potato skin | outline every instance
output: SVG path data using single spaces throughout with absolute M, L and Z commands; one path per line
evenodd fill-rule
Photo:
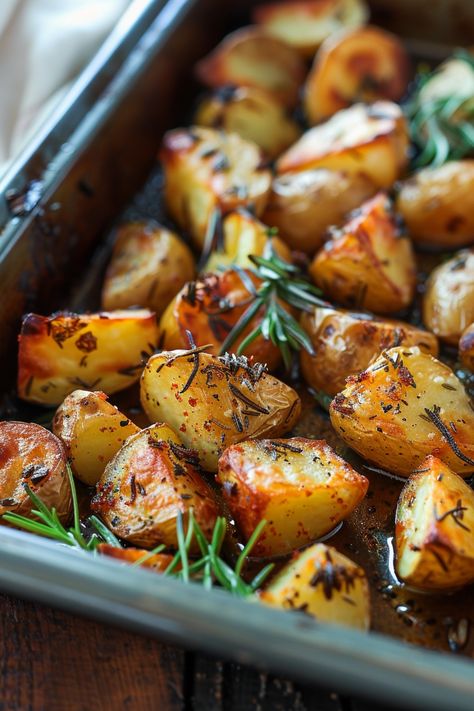
M 327 170 L 322 168 L 277 176 L 273 181 L 267 205 L 262 218 L 266 224 L 277 227 L 282 238 L 291 248 L 312 255 L 321 247 L 328 237 L 328 227 L 340 225 L 347 214 L 377 192 L 376 186 L 362 173 L 348 173 L 337 170 Z
M 262 603 L 288 610 L 302 611 L 322 622 L 334 623 L 366 630 L 370 628 L 370 599 L 369 586 L 364 570 L 334 548 L 321 543 L 317 543 L 295 556 L 258 596 Z
M 150 556 L 146 549 L 134 548 L 121 548 L 107 544 L 100 544 L 97 548 L 99 553 L 115 560 L 133 565 L 136 565 L 139 560 L 147 556 L 142 562 L 138 564 L 141 567 L 147 568 L 159 573 L 164 572 L 168 567 L 172 561 L 174 556 L 170 554 L 162 553 L 155 554 Z
M 189 247 L 182 242 L 177 235 L 165 228 L 151 221 L 127 222 L 117 230 L 114 248 L 106 274 L 102 290 L 102 308 L 106 310 L 123 309 L 134 306 L 148 308 L 159 316 L 185 283 L 193 278 L 195 274 L 194 258 Z
M 267 373 L 261 364 L 250 365 L 245 358 L 233 356 L 216 357 L 204 352 L 193 355 L 191 351 L 178 350 L 158 354 L 149 359 L 141 380 L 141 400 L 143 408 L 151 421 L 166 421 L 179 435 L 184 444 L 198 452 L 201 464 L 207 470 L 216 471 L 220 455 L 229 445 L 251 438 L 280 436 L 291 430 L 301 414 L 301 402 L 296 392 L 289 386 Z
M 474 320 L 474 249 L 460 251 L 451 259 L 433 270 L 427 282 L 423 302 L 422 312 L 424 325 L 440 339 L 452 345 L 457 345 L 462 333 Z
M 474 372 L 474 323 L 472 323 L 462 334 L 459 344 L 459 353 L 460 359 L 464 366 L 468 368 L 472 372 Z
M 346 388 L 334 398 L 330 406 L 331 421 L 336 431 L 346 443 L 362 456 L 388 472 L 407 477 L 418 467 L 426 456 L 432 454 L 440 459 L 454 471 L 465 478 L 474 472 L 474 412 L 462 384 L 449 367 L 414 346 L 393 348 L 385 352 L 360 374 L 349 378 Z
M 301 314 L 301 325 L 311 338 L 315 354 L 311 355 L 305 350 L 301 350 L 300 359 L 302 373 L 307 383 L 316 390 L 321 391 L 333 396 L 344 389 L 346 378 L 365 370 L 374 356 L 379 355 L 382 351 L 398 346 L 418 346 L 422 351 L 430 353 L 436 357 L 438 353 L 438 342 L 433 334 L 400 321 L 378 319 L 369 314 L 353 313 L 328 307 L 315 307 L 312 312 Z
M 335 231 L 333 237 L 315 257 L 309 269 L 312 279 L 320 287 L 327 298 L 334 300 L 345 306 L 366 309 L 379 314 L 395 313 L 409 306 L 414 297 L 416 285 L 416 267 L 414 254 L 410 241 L 401 234 L 386 194 L 380 193 L 360 207 L 343 227 Z
M 474 496 L 474 492 L 463 480 L 436 457 L 430 455 L 422 463 L 419 471 L 412 475 L 401 493 L 397 508 L 396 523 L 397 573 L 401 579 L 417 588 L 430 591 L 450 590 L 474 582 Z
M 402 215 L 410 235 L 415 243 L 431 248 L 454 249 L 467 246 L 474 243 L 474 160 L 450 161 L 439 167 L 422 169 L 402 184 L 396 203 L 396 209 Z
M 267 524 L 252 551 L 252 555 L 273 556 L 291 553 L 295 548 L 304 546 L 328 532 L 349 515 L 365 496 L 368 486 L 368 480 L 359 474 L 332 450 L 324 440 L 312 440 L 299 437 L 285 440 L 279 439 L 247 440 L 229 447 L 220 457 L 217 477 L 230 511 L 246 542 L 262 519 L 267 519 Z
M 26 483 L 48 508 L 55 508 L 59 518 L 63 523 L 68 523 L 72 510 L 72 503 L 70 487 L 66 469 L 67 459 L 63 443 L 53 434 L 38 424 L 13 421 L 2 421 L 0 425 L 0 468 L 1 472 L 0 493 L 0 516 L 6 513 L 14 513 L 33 518 L 31 511 L 34 505 L 24 489 Z
M 100 478 L 107 464 L 117 452 L 128 437 L 140 431 L 140 429 L 107 400 L 107 395 L 100 391 L 94 392 L 76 390 L 68 395 L 58 409 L 53 420 L 53 432 L 65 445 L 69 461 L 74 475 L 86 485 L 95 485 Z
M 151 426 L 128 438 L 120 450 L 108 464 L 97 486 L 97 492 L 92 501 L 92 509 L 99 514 L 104 522 L 118 537 L 144 548 L 152 548 L 161 543 L 172 548 L 177 548 L 176 522 L 179 511 L 187 517 L 191 508 L 206 537 L 210 538 L 218 513 L 217 505 L 212 491 L 195 469 L 198 462 L 196 453 L 183 447 L 180 439 L 171 428 L 160 423 Z
M 99 386 L 108 395 L 128 387 L 139 378 L 142 368 L 143 358 L 155 350 L 158 340 L 158 330 L 155 315 L 147 310 L 128 310 L 93 314 L 75 314 L 68 312 L 58 312 L 48 317 L 28 313 L 23 319 L 19 341 L 18 364 L 18 394 L 21 399 L 49 406 L 59 405 L 67 395 L 78 388 L 94 390 Z

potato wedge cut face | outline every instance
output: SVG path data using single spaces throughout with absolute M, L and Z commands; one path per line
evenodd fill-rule
M 436 457 L 431 456 L 422 462 L 419 472 L 410 478 L 401 494 L 397 508 L 396 528 L 397 572 L 401 579 L 417 588 L 429 590 L 448 590 L 474 582 L 474 492 L 463 480 Z
M 252 555 L 271 556 L 285 554 L 310 543 L 331 530 L 353 510 L 366 494 L 369 480 L 360 475 L 331 449 L 324 440 L 310 440 L 303 438 L 292 438 L 287 440 L 274 439 L 250 440 L 229 447 L 220 458 L 217 479 L 221 486 L 231 512 L 245 541 L 249 538 L 261 520 L 265 519 L 267 524 L 252 551 Z

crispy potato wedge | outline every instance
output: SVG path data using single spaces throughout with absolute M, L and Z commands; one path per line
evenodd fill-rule
M 353 313 L 328 307 L 315 307 L 313 311 L 302 313 L 301 324 L 312 340 L 315 356 L 302 349 L 300 356 L 302 373 L 307 383 L 316 390 L 333 396 L 344 389 L 346 378 L 365 370 L 374 356 L 378 356 L 382 351 L 398 346 L 418 346 L 422 351 L 438 356 L 438 342 L 433 334 L 401 321 L 378 319 L 369 314 Z
M 314 63 L 305 83 L 304 94 L 304 107 L 309 124 L 315 124 L 325 120 L 337 112 L 350 106 L 355 102 L 362 101 L 369 104 L 379 100 L 399 101 L 406 91 L 411 72 L 409 57 L 402 43 L 395 35 L 375 26 L 366 26 L 338 33 L 325 41 L 316 55 Z
M 345 28 L 354 28 L 362 26 L 367 21 L 369 13 L 365 0 L 297 0 L 260 5 L 256 7 L 252 14 L 252 19 L 268 33 L 284 41 L 296 49 L 306 58 L 312 58 L 316 50 L 326 38 Z
M 346 388 L 333 399 L 330 408 L 331 421 L 336 431 L 346 443 L 365 458 L 388 471 L 403 476 L 409 476 L 430 453 L 438 457 L 454 471 L 465 478 L 474 472 L 474 413 L 468 396 L 462 384 L 449 367 L 414 346 L 392 348 L 381 355 L 361 374 L 349 378 Z
M 172 429 L 164 424 L 159 423 L 151 426 L 130 437 L 107 466 L 97 485 L 97 492 L 92 501 L 92 508 L 117 537 L 144 548 L 153 548 L 161 543 L 172 548 L 177 548 L 177 523 L 178 511 L 185 515 L 185 527 L 190 508 L 206 536 L 210 538 L 218 513 L 218 507 L 212 490 L 197 472 L 198 460 L 196 452 L 187 449 Z
M 106 556 L 114 559 L 118 561 L 132 565 L 137 565 L 161 573 L 165 571 L 173 560 L 173 555 L 164 553 L 150 555 L 146 549 L 134 548 L 121 548 L 104 543 L 99 545 L 97 549 L 99 553 Z
M 165 228 L 151 221 L 125 223 L 118 229 L 112 257 L 107 270 L 102 290 L 102 308 L 106 310 L 122 309 L 134 306 L 146 307 L 160 316 L 172 299 L 186 283 L 194 277 L 195 273 L 194 259 L 189 247 L 182 242 L 177 235 Z
M 402 215 L 410 235 L 415 243 L 432 248 L 455 249 L 474 243 L 474 160 L 450 161 L 441 166 L 422 169 L 402 184 L 401 188 L 396 200 L 396 210 Z
M 328 298 L 333 299 L 345 306 L 365 309 L 384 314 L 394 313 L 409 306 L 414 297 L 416 285 L 416 262 L 410 241 L 401 234 L 389 201 L 385 193 L 380 193 L 360 207 L 343 227 L 335 231 L 333 237 L 316 256 L 309 269 L 312 278 Z
M 228 446 L 251 437 L 278 437 L 291 430 L 301 414 L 301 402 L 296 392 L 284 383 L 265 372 L 265 367 L 259 364 L 251 365 L 246 358 L 229 355 L 218 357 L 194 349 L 159 353 L 149 359 L 141 380 L 141 400 L 143 408 L 151 421 L 165 421 L 178 432 L 185 445 L 198 451 L 201 464 L 207 470 L 216 472 L 219 457 Z
M 397 573 L 402 580 L 414 587 L 430 591 L 449 590 L 474 582 L 474 491 L 444 463 L 434 456 L 429 456 L 422 463 L 419 470 L 409 479 L 402 492 L 397 506 L 396 523 L 396 533 Z
M 368 480 L 359 474 L 332 450 L 324 440 L 312 440 L 299 437 L 285 440 L 277 439 L 247 440 L 231 446 L 220 456 L 217 478 L 230 511 L 245 542 L 249 539 L 261 519 L 267 519 L 267 524 L 252 551 L 252 555 L 267 556 L 281 555 L 308 544 L 330 531 L 342 520 L 347 517 L 365 496 L 368 486 Z
M 71 467 L 75 476 L 87 485 L 95 485 L 102 475 L 106 465 L 118 451 L 128 437 L 140 431 L 140 429 L 108 401 L 106 394 L 100 391 L 94 392 L 76 390 L 67 396 L 58 409 L 53 420 L 53 432 L 65 445 Z
M 176 129 L 165 134 L 160 155 L 164 171 L 164 197 L 167 208 L 171 216 L 181 228 L 189 233 L 197 247 L 202 248 L 211 217 L 216 210 L 226 213 L 241 207 L 252 205 L 254 214 L 258 217 L 263 212 L 271 184 L 271 174 L 263 159 L 263 154 L 256 144 L 246 141 L 236 134 L 202 127 L 193 127 L 189 129 Z
M 328 227 L 340 225 L 347 214 L 376 193 L 378 188 L 362 173 L 346 173 L 342 171 L 321 169 L 315 169 L 278 176 L 273 180 L 268 203 L 262 218 L 265 223 L 278 228 L 282 239 L 293 249 L 312 255 L 321 247 L 328 237 Z
M 301 134 L 301 130 L 298 124 L 289 116 L 282 105 L 268 93 L 254 87 L 240 86 L 230 86 L 216 90 L 213 94 L 203 99 L 198 108 L 194 121 L 196 125 L 223 130 L 237 134 L 246 140 L 251 141 L 258 145 L 268 158 L 273 159 L 278 156 L 298 139 Z
M 345 172 L 349 174 L 363 174 L 379 188 L 389 188 L 402 174 L 407 166 L 409 142 L 406 123 L 400 107 L 393 103 L 379 101 L 369 106 L 358 104 L 339 112 L 326 122 L 309 130 L 291 147 L 279 159 L 276 166 L 278 174 L 321 168 Z
M 31 512 L 35 507 L 25 490 L 25 484 L 39 497 L 48 508 L 55 508 L 59 519 L 66 524 L 72 512 L 72 503 L 70 487 L 66 469 L 67 459 L 63 443 L 53 434 L 38 424 L 13 421 L 2 421 L 0 425 L 0 516 L 6 513 L 13 513 L 34 518 Z
M 334 548 L 318 542 L 293 558 L 271 582 L 268 587 L 258 594 L 260 601 L 274 607 L 303 612 L 322 622 L 332 623 L 367 630 L 370 626 L 370 596 L 368 582 L 364 570 Z
M 461 251 L 452 258 L 433 270 L 426 285 L 426 290 L 424 295 L 422 313 L 425 326 L 442 340 L 453 345 L 457 345 L 463 332 L 474 320 L 474 249 Z
M 306 71 L 304 62 L 296 51 L 285 42 L 267 33 L 258 27 L 249 26 L 239 29 L 226 37 L 211 53 L 196 65 L 196 73 L 200 81 L 210 87 L 235 86 L 250 86 L 265 91 L 281 104 L 291 108 L 297 103 L 299 89 L 305 77 Z
M 137 381 L 143 368 L 143 360 L 155 350 L 158 340 L 158 330 L 155 314 L 143 309 L 87 314 L 77 314 L 66 312 L 58 312 L 48 317 L 30 313 L 24 317 L 19 338 L 18 369 L 18 394 L 21 399 L 49 406 L 59 405 L 67 395 L 78 388 L 94 390 L 100 387 L 107 395 L 122 390 Z
M 459 344 L 459 354 L 461 362 L 472 372 L 474 373 L 474 323 L 472 323 L 462 334 Z

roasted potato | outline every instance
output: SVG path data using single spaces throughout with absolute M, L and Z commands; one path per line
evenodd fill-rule
M 370 623 L 370 596 L 368 583 L 364 570 L 334 548 L 321 543 L 311 546 L 291 560 L 271 582 L 267 588 L 258 594 L 260 601 L 274 607 L 303 612 L 322 622 L 333 623 L 368 630 Z
M 100 391 L 94 392 L 76 390 L 67 396 L 56 412 L 53 422 L 53 432 L 64 443 L 72 470 L 75 476 L 87 485 L 95 485 L 101 476 L 107 464 L 121 447 L 128 437 L 140 431 L 140 429 L 107 400 L 107 395 Z
M 332 450 L 324 440 L 312 440 L 299 437 L 288 439 L 247 440 L 231 446 L 220 456 L 217 478 L 231 513 L 244 540 L 248 540 L 261 520 L 266 518 L 267 524 L 252 550 L 252 555 L 271 556 L 285 554 L 310 543 L 328 532 L 349 515 L 365 496 L 368 486 L 368 480 L 359 474 Z
M 474 582 L 474 491 L 444 463 L 434 456 L 429 456 L 421 464 L 420 468 L 409 480 L 402 491 L 398 504 L 396 518 L 396 531 L 397 573 L 403 581 L 418 588 L 428 590 L 448 590 Z
M 196 125 L 223 130 L 236 133 L 244 139 L 253 142 L 260 147 L 268 158 L 273 159 L 278 156 L 300 137 L 301 131 L 298 125 L 287 113 L 282 105 L 269 94 L 254 87 L 239 86 L 230 86 L 216 90 L 212 95 L 203 99 L 198 108 L 194 121 Z
M 377 187 L 362 173 L 347 173 L 336 170 L 317 169 L 279 175 L 273 181 L 268 203 L 262 218 L 265 223 L 278 228 L 280 236 L 293 249 L 313 255 L 328 237 L 327 233 L 328 227 L 340 225 L 347 213 L 351 211 L 377 192 Z
M 71 491 L 66 469 L 67 461 L 65 449 L 61 441 L 51 432 L 37 424 L 12 421 L 2 421 L 0 427 L 0 516 L 6 513 L 14 513 L 34 518 L 30 511 L 36 508 L 25 489 L 26 484 L 37 495 L 48 508 L 55 509 L 59 518 L 63 523 L 67 523 L 72 511 Z
M 49 406 L 59 405 L 67 395 L 77 389 L 93 390 L 99 387 L 108 395 L 128 387 L 137 381 L 143 368 L 143 361 L 155 350 L 158 340 L 158 329 L 154 313 L 144 309 L 86 314 L 77 314 L 66 312 L 59 312 L 47 317 L 29 313 L 23 319 L 19 342 L 18 365 L 18 394 L 21 399 Z
M 102 291 L 102 308 L 107 310 L 122 309 L 134 306 L 147 307 L 159 316 L 185 283 L 193 278 L 195 274 L 194 258 L 188 246 L 183 243 L 176 234 L 161 226 L 150 221 L 126 223 L 118 229 L 112 257 L 106 273 Z
M 269 34 L 257 27 L 244 27 L 227 36 L 211 53 L 197 64 L 196 73 L 201 82 L 211 87 L 234 86 L 248 86 L 257 88 L 266 92 L 282 105 L 292 107 L 296 104 L 300 87 L 306 74 L 305 64 L 297 52 L 285 42 Z
M 474 373 L 474 323 L 472 323 L 462 334 L 459 344 L 459 353 L 461 361 L 465 367 L 467 367 L 470 371 Z
M 362 101 L 369 104 L 379 100 L 399 101 L 406 91 L 410 75 L 410 62 L 407 53 L 400 40 L 394 35 L 378 27 L 368 26 L 336 34 L 325 41 L 316 55 L 314 63 L 305 83 L 304 94 L 304 105 L 307 118 L 310 124 L 316 124 L 358 101 Z
M 378 319 L 369 314 L 347 312 L 329 307 L 315 307 L 313 311 L 302 313 L 301 324 L 310 337 L 314 351 L 314 355 L 309 354 L 306 350 L 301 350 L 300 359 L 302 373 L 307 383 L 316 390 L 333 396 L 344 389 L 346 378 L 365 370 L 373 358 L 385 350 L 398 346 L 419 346 L 422 351 L 438 355 L 438 340 L 430 333 L 401 321 Z
M 132 548 L 122 548 L 106 544 L 99 544 L 97 551 L 101 554 L 121 562 L 150 569 L 157 572 L 164 572 L 173 560 L 173 556 L 165 553 L 151 554 L 146 549 Z
M 369 12 L 365 0 L 298 0 L 258 5 L 252 13 L 252 19 L 271 35 L 279 38 L 299 51 L 304 57 L 312 58 L 316 50 L 326 38 L 345 28 L 354 28 L 359 27 L 367 21 Z
M 463 332 L 474 320 L 474 249 L 461 251 L 448 261 L 442 264 L 433 271 L 428 280 L 423 300 L 423 319 L 425 326 L 442 340 L 453 345 L 457 345 Z
M 307 131 L 298 141 L 283 154 L 277 163 L 277 170 L 279 174 L 318 168 L 341 171 L 350 174 L 363 174 L 379 188 L 389 188 L 402 174 L 407 166 L 409 142 L 406 122 L 399 106 L 393 103 L 379 101 L 369 106 L 361 104 L 357 104 L 336 114 L 328 121 Z
M 165 134 L 160 155 L 164 171 L 164 196 L 167 209 L 179 226 L 190 234 L 197 247 L 202 248 L 212 215 L 216 210 L 226 213 L 243 206 L 251 205 L 256 216 L 260 216 L 265 207 L 271 184 L 271 174 L 265 164 L 261 150 L 252 142 L 246 141 L 236 134 L 200 127 L 193 127 L 189 129 L 176 129 Z
M 384 193 L 380 193 L 360 207 L 343 227 L 333 232 L 333 239 L 328 241 L 312 262 L 309 272 L 316 285 L 320 287 L 327 298 L 335 300 L 345 306 L 365 309 L 383 314 L 394 313 L 409 306 L 414 297 L 416 285 L 416 262 L 410 241 L 402 236 L 388 199 Z
M 160 423 L 147 428 L 128 438 L 122 447 L 109 463 L 97 485 L 97 492 L 92 501 L 92 508 L 116 536 L 136 545 L 151 549 L 161 543 L 172 548 L 177 548 L 177 516 L 180 511 L 185 517 L 184 528 L 191 508 L 198 523 L 206 536 L 210 539 L 218 513 L 216 501 L 212 491 L 195 469 L 199 464 L 197 453 L 184 447 L 180 439 L 170 427 Z
M 403 476 L 408 476 L 429 453 L 437 457 L 465 478 L 474 472 L 474 411 L 462 384 L 448 366 L 414 346 L 393 348 L 385 352 L 360 374 L 349 378 L 346 388 L 334 398 L 330 406 L 331 421 L 336 431 L 347 444 L 368 460 L 388 471 Z
M 160 353 L 150 358 L 144 371 L 141 382 L 141 400 L 143 408 L 151 421 L 165 421 L 178 432 L 185 445 L 194 448 L 198 453 L 202 466 L 209 471 L 216 471 L 219 457 L 228 446 L 249 438 L 280 436 L 291 430 L 298 419 L 301 411 L 301 402 L 296 392 L 281 381 L 265 372 L 265 367 L 260 364 L 250 365 L 246 358 L 229 355 L 218 357 L 193 349 Z

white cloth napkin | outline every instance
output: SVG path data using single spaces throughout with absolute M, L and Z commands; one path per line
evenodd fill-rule
M 0 0 L 0 175 L 4 172 L 11 160 L 26 143 L 66 92 L 71 82 L 91 57 L 113 27 L 131 0 Z

